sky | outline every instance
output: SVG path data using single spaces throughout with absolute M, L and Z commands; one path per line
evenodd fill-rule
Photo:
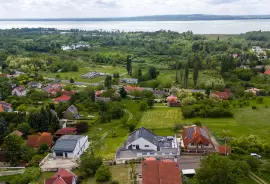
M 189 14 L 200 14 L 233 15 L 239 15 L 270 14 L 270 0 L 0 0 L 0 18 L 86 18 L 109 17 L 129 17 L 133 16 L 156 15 Z

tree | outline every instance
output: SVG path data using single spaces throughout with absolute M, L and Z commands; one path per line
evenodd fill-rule
M 106 88 L 111 88 L 112 81 L 112 77 L 109 75 L 107 75 L 105 79 L 105 83 L 104 84 Z
M 150 79 L 155 79 L 158 75 L 158 71 L 157 73 L 156 67 L 150 67 L 148 71 L 148 73 L 150 77 Z
M 146 111 L 148 107 L 147 103 L 145 101 L 141 101 L 140 106 L 140 111 Z
M 75 82 L 73 78 L 70 78 L 70 83 L 73 84 Z
M 184 69 L 184 88 L 188 88 L 188 84 L 189 74 L 189 62 L 186 62 Z
M 22 104 L 16 108 L 17 111 L 24 112 L 28 109 L 27 108 L 25 104 Z
M 147 104 L 151 109 L 153 107 L 154 103 L 154 98 L 150 98 L 152 97 L 148 98 L 147 99 Z
M 103 165 L 101 166 L 100 166 L 96 173 L 96 181 L 99 182 L 106 182 L 111 180 L 112 176 L 112 175 L 108 167 L 106 167 Z
M 71 71 L 77 72 L 78 70 L 78 66 L 76 64 L 72 64 L 74 65 L 71 65 Z
M 7 136 L 4 141 L 4 145 L 3 146 L 7 153 L 7 158 L 11 165 L 15 165 L 20 160 L 21 154 L 21 149 L 23 142 L 22 138 L 15 134 L 11 134 Z
M 48 151 L 49 149 L 48 145 L 46 144 L 41 144 L 38 151 L 41 155 L 42 154 Z
M 8 126 L 8 124 L 4 118 L 2 117 L 0 117 L 0 134 L 5 134 Z
M 126 65 L 127 71 L 130 76 L 132 76 L 132 58 L 129 54 L 129 56 L 127 56 L 127 61 Z
M 119 78 L 119 73 L 118 72 L 114 72 L 113 75 L 114 80 L 115 79 Z
M 231 184 L 238 183 L 238 180 L 242 179 L 247 177 L 249 172 L 249 167 L 245 162 L 241 161 L 235 161 L 231 160 L 227 157 L 223 157 L 216 154 L 213 154 L 206 157 L 201 160 L 201 166 L 197 173 L 196 177 L 197 177 L 198 184 L 208 184 L 212 183 L 219 184 Z
M 199 66 L 198 62 L 200 61 L 197 61 L 194 65 L 193 77 L 194 87 L 195 89 L 197 86 L 197 82 L 199 75 Z
M 140 78 L 142 75 L 142 70 L 140 66 L 138 69 L 138 77 Z
M 18 131 L 22 132 L 24 137 L 26 137 L 29 133 L 31 128 L 30 127 L 28 123 L 22 123 L 18 125 L 17 128 Z
M 102 164 L 102 159 L 100 157 L 96 157 L 92 154 L 84 154 L 81 158 L 79 165 L 79 169 L 84 177 L 93 177 L 98 169 Z
M 0 75 L 0 100 L 4 100 L 10 95 L 12 90 L 10 86 L 10 82 L 8 78 L 2 77 Z
M 123 88 L 125 87 L 121 87 L 119 93 L 121 97 L 121 98 L 125 98 L 127 95 L 127 93 L 125 89 Z
M 41 174 L 41 170 L 37 167 L 29 167 L 28 169 L 27 167 L 22 175 L 19 175 L 15 177 L 11 180 L 11 184 L 31 184 L 31 183 L 36 181 L 40 175 Z
M 258 158 L 252 156 L 248 156 L 248 158 L 246 160 L 247 163 L 250 167 L 252 171 L 256 172 L 260 167 L 260 160 L 259 162 Z

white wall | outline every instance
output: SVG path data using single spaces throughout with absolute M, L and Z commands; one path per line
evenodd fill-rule
M 16 89 L 15 89 L 12 91 L 12 95 L 21 96 L 26 96 L 26 90 L 25 90 L 22 92 L 20 92 Z
M 88 136 L 86 136 L 82 138 L 78 141 L 73 153 L 73 158 L 76 157 L 74 158 L 79 158 L 83 153 L 87 148 L 88 150 L 89 145 L 88 138 Z M 72 156 L 71 154 L 70 156 Z M 68 156 L 69 158 L 69 155 Z
M 141 137 L 138 139 L 126 146 L 126 148 L 127 150 L 130 145 L 135 145 L 135 146 L 131 147 L 134 149 L 136 149 L 136 144 L 137 145 L 139 145 L 139 149 L 142 150 L 152 150 L 157 151 L 157 146 L 148 141 Z M 149 145 L 149 147 L 145 147 L 145 145 Z

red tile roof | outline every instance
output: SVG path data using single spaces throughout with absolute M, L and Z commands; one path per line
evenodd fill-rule
M 211 144 L 214 148 L 214 145 L 211 139 L 211 136 L 208 130 L 204 127 L 190 126 L 192 127 L 186 127 L 183 132 L 182 137 L 185 149 L 191 143 L 196 144 L 194 145 L 202 144 L 206 145 Z
M 59 97 L 54 99 L 54 102 L 64 102 L 69 101 L 71 97 L 66 95 L 63 95 Z
M 77 93 L 75 92 L 77 91 L 72 90 L 70 91 L 62 91 L 62 94 L 66 96 L 71 96 Z
M 142 162 L 142 184 L 182 184 L 182 181 L 180 171 L 178 164 L 178 163 L 170 161 L 150 160 L 146 160 Z
M 39 148 L 41 144 L 46 144 L 50 147 L 51 147 L 53 142 L 53 138 L 51 134 L 49 133 L 43 133 L 40 135 L 29 135 L 28 138 L 27 142 L 27 146 L 33 148 Z
M 54 134 L 59 135 L 65 135 L 76 134 L 77 133 L 77 129 L 75 128 L 64 128 L 57 130 L 58 131 Z
M 268 69 L 263 73 L 266 75 L 270 75 L 270 69 Z
M 20 138 L 23 134 L 23 133 L 17 130 L 14 131 L 10 134 L 15 134 L 19 136 Z
M 75 177 L 77 176 L 64 169 L 61 169 L 53 175 L 50 179 L 45 179 L 45 184 L 72 184 L 72 181 L 74 177 Z
M 167 96 L 167 101 L 170 103 L 176 103 L 174 104 L 178 103 L 177 97 L 176 97 L 172 95 L 168 97 Z
M 20 92 L 21 92 L 25 91 L 25 87 L 22 85 L 19 86 L 15 88 L 15 89 Z
M 144 90 L 140 87 L 132 86 L 128 85 L 124 87 L 125 91 L 130 92 L 135 91 L 138 90 L 136 91 L 140 91 Z
M 227 100 L 232 96 L 232 93 L 230 92 L 214 92 L 211 94 L 217 95 L 220 99 Z
M 219 144 L 218 149 L 219 154 L 225 155 L 226 154 L 231 154 L 231 147 L 230 146 L 226 146 L 226 147 L 222 145 L 220 145 Z

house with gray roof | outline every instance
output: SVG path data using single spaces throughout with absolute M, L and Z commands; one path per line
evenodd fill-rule
M 120 161 L 120 163 L 124 161 L 129 160 L 140 158 L 155 157 L 159 158 L 164 157 L 169 158 L 173 158 L 180 154 L 179 144 L 178 144 L 176 136 L 159 136 L 154 133 L 146 128 L 143 127 L 131 133 L 128 138 L 124 145 L 117 151 L 116 155 L 116 159 L 119 164 Z
M 132 78 L 122 78 L 121 80 L 120 78 L 120 83 L 133 84 L 138 84 L 138 79 Z
M 79 117 L 78 109 L 73 105 L 72 105 L 64 112 L 63 117 L 63 118 L 68 119 L 78 119 Z
M 40 82 L 36 81 L 32 81 L 28 83 L 28 87 L 32 88 L 36 88 L 41 89 L 42 88 L 42 84 Z
M 53 152 L 53 157 L 59 157 L 66 158 L 77 159 L 88 149 L 89 145 L 88 136 L 74 135 L 64 135 L 57 140 L 52 150 Z

